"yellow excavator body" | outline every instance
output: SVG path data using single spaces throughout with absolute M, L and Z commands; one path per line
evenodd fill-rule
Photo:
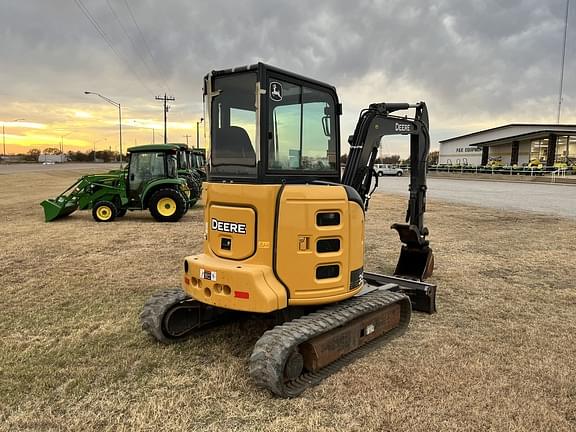
M 364 236 L 364 213 L 359 204 L 349 200 L 344 187 L 336 185 L 264 185 L 207 183 L 204 192 L 206 199 L 204 217 L 205 237 L 203 254 L 185 257 L 182 289 L 194 299 L 213 306 L 242 311 L 267 313 L 290 306 L 305 306 L 332 303 L 354 296 L 362 287 Z

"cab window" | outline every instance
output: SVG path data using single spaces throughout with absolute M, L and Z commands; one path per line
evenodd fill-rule
M 326 92 L 278 80 L 271 80 L 269 85 L 270 93 L 270 109 L 268 143 L 268 170 L 293 171 L 336 171 L 336 143 L 334 131 L 335 104 L 331 95 Z
M 142 153 L 136 152 L 131 154 L 130 159 L 130 164 L 129 169 L 131 189 L 136 190 L 143 184 L 154 178 L 160 178 L 165 176 L 164 153 Z
M 214 82 L 215 90 L 219 93 L 212 99 L 211 142 L 211 156 L 212 174 L 217 175 L 244 176 L 256 175 L 256 73 L 240 73 L 231 76 L 217 77 Z

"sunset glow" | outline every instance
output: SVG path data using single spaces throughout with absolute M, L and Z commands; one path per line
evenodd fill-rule
M 77 107 L 73 105 L 64 107 L 59 105 L 35 104 L 20 104 L 8 112 L 5 107 L 0 109 L 0 125 L 4 125 L 4 137 L 7 154 L 26 153 L 32 149 L 43 150 L 49 147 L 59 147 L 63 141 L 64 151 L 91 151 L 95 146 L 97 150 L 109 150 L 118 151 L 119 131 L 117 110 L 96 104 L 88 110 L 85 103 Z M 123 147 L 124 153 L 129 146 L 163 142 L 164 127 L 161 110 L 155 106 L 159 119 L 145 117 L 130 107 L 123 107 L 122 129 Z M 168 141 L 173 142 L 186 142 L 186 133 L 191 146 L 196 144 L 196 122 L 179 120 L 173 121 L 168 119 Z M 203 131 L 200 127 L 200 139 L 202 143 Z M 12 121 L 20 117 L 24 120 Z M 2 122 L 1 118 L 10 118 Z

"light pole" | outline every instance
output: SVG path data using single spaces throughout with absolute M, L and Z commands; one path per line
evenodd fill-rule
M 60 158 L 62 162 L 62 157 L 64 154 L 64 143 L 63 138 L 68 136 L 72 134 L 72 132 L 67 133 L 69 134 L 62 135 L 60 136 L 61 138 L 60 146 L 61 158 Z
M 6 157 L 6 152 L 5 133 L 5 122 L 3 122 L 2 130 L 3 140 L 3 157 Z M 10 121 L 12 122 L 10 123 L 26 120 L 22 118 L 21 119 L 17 119 Z
M 95 92 L 85 91 L 84 93 L 88 95 L 95 95 L 101 98 L 107 102 L 117 107 L 118 108 L 119 120 L 119 140 L 120 160 L 120 164 L 122 168 L 122 125 L 121 108 L 121 104 L 110 99 L 100 94 Z
M 150 129 L 152 130 L 152 134 L 153 142 L 152 144 L 155 144 L 155 128 L 150 128 L 143 126 L 139 126 L 136 120 L 133 120 L 134 126 L 136 128 L 141 128 Z
M 204 121 L 204 118 L 200 118 L 200 121 L 197 121 L 196 124 L 196 134 L 197 148 L 199 148 L 199 124 Z

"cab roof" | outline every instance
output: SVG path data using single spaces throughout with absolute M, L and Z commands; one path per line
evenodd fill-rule
M 333 85 L 308 77 L 282 69 L 278 67 L 260 62 L 259 63 L 219 70 L 213 70 L 211 73 L 214 77 L 249 71 L 256 71 L 260 70 L 265 71 L 269 71 L 293 77 L 302 81 L 306 81 L 324 88 L 331 88 L 336 94 L 336 89 Z
M 181 149 L 178 145 L 170 144 L 149 144 L 147 145 L 143 145 L 132 147 L 127 150 L 129 152 L 154 152 L 173 151 L 177 151 Z

